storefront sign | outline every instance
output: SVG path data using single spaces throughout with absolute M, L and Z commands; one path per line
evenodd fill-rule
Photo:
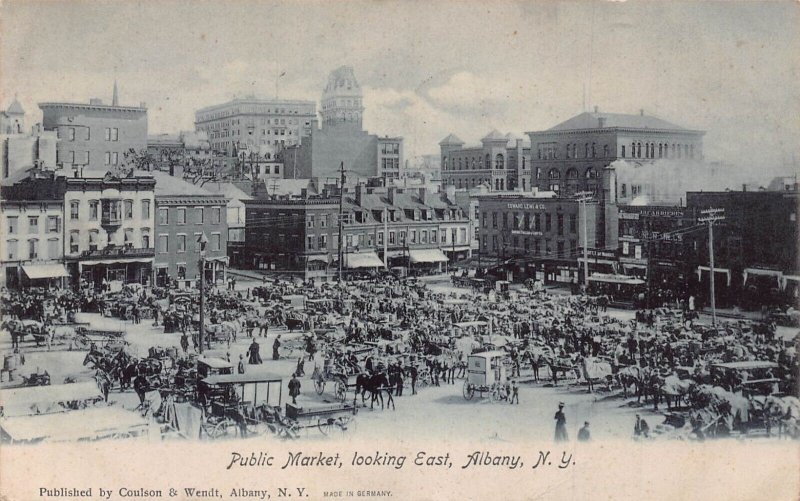
M 512 209 L 520 210 L 518 209 L 529 210 L 545 210 L 546 208 L 544 204 L 520 203 L 509 203 L 507 205 L 508 209 Z
M 513 235 L 524 235 L 537 236 L 541 236 L 543 233 L 539 231 L 517 230 L 512 230 L 511 233 Z

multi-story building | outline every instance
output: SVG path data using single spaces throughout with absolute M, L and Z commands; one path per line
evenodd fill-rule
M 30 134 L 16 132 L 12 134 L 0 134 L 0 157 L 2 164 L 0 171 L 0 178 L 6 178 L 18 172 L 25 171 L 33 167 L 53 171 L 56 167 L 56 145 L 58 141 L 55 132 L 43 131 L 41 125 L 37 124 L 31 129 Z
M 553 191 L 568 196 L 578 191 L 596 191 L 606 167 L 618 159 L 624 159 L 636 162 L 650 162 L 660 159 L 677 159 L 700 160 L 703 156 L 703 131 L 686 129 L 650 115 L 645 115 L 643 110 L 637 115 L 600 112 L 596 107 L 594 112 L 584 112 L 544 131 L 527 132 L 531 142 L 532 183 L 539 189 Z
M 154 216 L 155 206 L 154 195 L 155 181 L 152 176 L 140 176 L 118 177 L 110 173 L 93 177 L 85 171 L 82 177 L 64 177 L 65 245 L 64 253 L 67 266 L 73 277 L 79 277 L 87 283 L 99 285 L 105 281 L 116 287 L 126 283 L 151 284 L 154 258 Z
M 203 108 L 195 112 L 195 130 L 207 132 L 212 150 L 224 152 L 229 156 L 233 156 L 237 149 L 257 150 L 263 148 L 276 153 L 288 146 L 300 144 L 302 138 L 309 135 L 312 125 L 312 121 L 316 119 L 316 104 L 312 101 L 265 99 L 250 96 L 234 99 L 228 102 Z
M 155 192 L 156 215 L 155 220 L 155 281 L 158 286 L 165 286 L 169 280 L 175 280 L 181 288 L 194 286 L 200 278 L 201 244 L 201 236 L 205 234 L 207 241 L 204 258 L 206 279 L 210 284 L 225 280 L 227 271 L 227 243 L 228 233 L 226 213 L 227 200 L 224 196 L 210 192 L 198 186 L 160 172 L 154 172 L 153 176 L 156 181 Z
M 370 188 L 360 183 L 352 190 L 345 189 L 343 202 L 342 249 L 342 267 L 348 269 L 405 266 L 413 269 L 426 268 L 470 256 L 469 220 L 456 203 L 443 193 L 431 193 L 424 189 Z M 252 267 L 299 273 L 306 277 L 328 277 L 339 268 L 339 238 L 338 217 L 340 194 L 336 191 L 311 198 L 267 198 L 246 200 L 246 252 Z
M 245 206 L 244 201 L 254 198 L 243 191 L 239 187 L 232 183 L 216 183 L 212 182 L 202 186 L 207 190 L 213 193 L 223 196 L 227 201 L 226 207 L 227 235 L 227 253 L 230 266 L 244 266 L 246 262 L 244 253 L 245 239 Z
M 212 150 L 206 133 L 201 131 L 182 131 L 177 134 L 163 134 L 147 136 L 147 150 L 152 162 L 151 168 L 175 175 L 181 175 L 176 170 L 182 171 L 184 167 L 188 167 L 205 164 L 214 160 L 215 156 Z
M 389 179 L 402 177 L 403 165 L 403 137 L 380 137 L 363 130 L 363 115 L 364 111 L 362 91 L 351 66 L 343 66 L 331 72 L 322 96 L 322 127 L 318 129 L 317 120 L 312 121 L 309 138 L 298 145 L 287 149 L 284 154 L 284 178 L 338 178 L 340 164 L 344 164 L 348 177 L 348 184 L 354 184 L 358 178 L 369 178 L 379 176 Z
M 439 143 L 441 151 L 441 170 L 442 182 L 460 188 L 472 188 L 484 184 L 497 191 L 514 190 L 527 191 L 531 189 L 531 166 L 530 147 L 525 146 L 522 140 L 514 137 L 510 134 L 503 135 L 498 130 L 493 130 L 481 140 L 481 146 L 464 147 L 464 142 L 452 133 Z
M 582 258 L 584 224 L 586 220 L 586 236 L 589 249 L 606 249 L 606 240 L 601 234 L 599 215 L 602 209 L 597 201 L 587 203 L 585 214 L 582 204 L 574 200 L 556 198 L 551 195 L 541 196 L 506 193 L 479 196 L 480 228 L 480 254 L 482 258 L 496 259 L 516 265 L 508 267 L 516 281 L 532 278 L 549 283 L 555 282 L 576 283 L 579 279 L 579 262 Z M 595 265 L 608 265 L 605 259 L 601 262 L 596 259 L 590 259 L 590 271 L 612 271 Z
M 139 155 L 147 150 L 147 110 L 144 102 L 137 107 L 119 105 L 116 83 L 111 105 L 103 104 L 102 100 L 95 98 L 90 100 L 89 104 L 48 102 L 38 104 L 43 114 L 43 126 L 46 131 L 55 131 L 59 139 L 56 151 L 56 163 L 66 169 L 90 170 L 105 171 L 116 166 L 129 165 L 133 162 L 124 156 L 132 150 Z
M 42 285 L 53 279 L 60 280 L 68 276 L 63 263 L 63 194 L 58 190 L 53 182 L 53 171 L 43 172 L 35 169 L 20 179 L 7 179 L 2 182 L 2 196 L 0 200 L 0 221 L 2 225 L 0 243 L 0 284 L 9 287 L 17 287 L 24 284 Z

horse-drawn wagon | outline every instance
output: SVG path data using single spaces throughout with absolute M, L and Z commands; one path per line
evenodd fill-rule
M 507 356 L 506 351 L 489 351 L 485 352 L 477 353 L 468 356 L 467 377 L 463 387 L 463 395 L 466 400 L 471 400 L 478 391 L 482 398 L 484 393 L 488 393 L 492 401 L 496 401 L 501 399 L 507 382 L 506 369 L 504 360 Z

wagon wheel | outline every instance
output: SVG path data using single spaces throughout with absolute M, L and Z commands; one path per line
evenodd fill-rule
M 474 395 L 475 389 L 473 385 L 467 381 L 465 381 L 463 388 L 463 395 L 466 400 L 470 400 L 472 399 Z
M 355 424 L 356 422 L 351 415 L 343 415 L 336 418 L 335 425 L 337 430 L 343 434 L 347 432 L 355 429 Z
M 341 402 L 345 402 L 346 398 L 347 389 L 347 385 L 341 380 L 337 380 L 335 387 L 335 398 Z
M 278 438 L 286 440 L 291 439 L 298 439 L 300 435 L 300 427 L 298 423 L 294 421 L 283 421 L 285 422 L 275 423 L 270 425 L 270 428 Z
M 231 438 L 236 436 L 240 433 L 237 424 L 232 420 L 228 419 L 224 419 L 218 423 L 211 431 L 209 434 L 209 437 L 214 440 L 226 438 Z
M 327 417 L 320 417 L 317 422 L 317 426 L 319 430 L 323 435 L 327 436 L 333 431 L 334 427 L 334 419 Z
M 325 380 L 321 377 L 314 379 L 314 387 L 317 394 L 321 396 L 324 391 L 325 387 Z

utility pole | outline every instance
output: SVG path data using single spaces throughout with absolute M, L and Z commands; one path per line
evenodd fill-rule
M 384 220 L 384 234 L 383 238 L 384 250 L 384 267 L 388 270 L 388 218 L 389 212 L 387 206 L 384 210 L 383 218 Z
M 204 232 L 200 236 L 197 241 L 200 245 L 200 315 L 199 313 L 200 321 L 198 336 L 198 345 L 200 354 L 203 354 L 204 334 L 204 318 L 205 296 L 205 259 L 206 247 L 208 240 Z
M 340 165 L 340 196 L 338 216 L 338 228 L 339 232 L 338 237 L 338 274 L 340 286 L 343 284 L 343 273 L 342 269 L 343 263 L 343 203 L 344 195 L 345 173 L 343 162 L 343 160 Z
M 714 222 L 724 220 L 724 209 L 718 208 L 709 208 L 700 212 L 705 216 L 699 218 L 698 221 L 708 223 L 709 235 L 709 250 L 710 284 L 711 303 L 712 315 L 712 325 L 716 327 L 716 313 L 715 290 L 714 248 L 713 245 L 713 226 Z
M 588 225 L 587 220 L 587 202 L 592 198 L 592 192 L 588 191 L 576 192 L 577 200 L 581 205 L 583 220 L 583 250 L 584 272 L 584 285 L 583 290 L 585 295 L 588 290 L 588 280 L 589 276 L 588 267 L 588 233 L 587 229 Z
M 652 253 L 652 233 L 651 222 L 648 218 L 646 226 L 647 230 L 646 238 L 647 244 L 647 267 L 646 271 L 647 285 L 646 309 L 649 310 L 651 302 L 651 275 L 652 267 L 651 269 Z

